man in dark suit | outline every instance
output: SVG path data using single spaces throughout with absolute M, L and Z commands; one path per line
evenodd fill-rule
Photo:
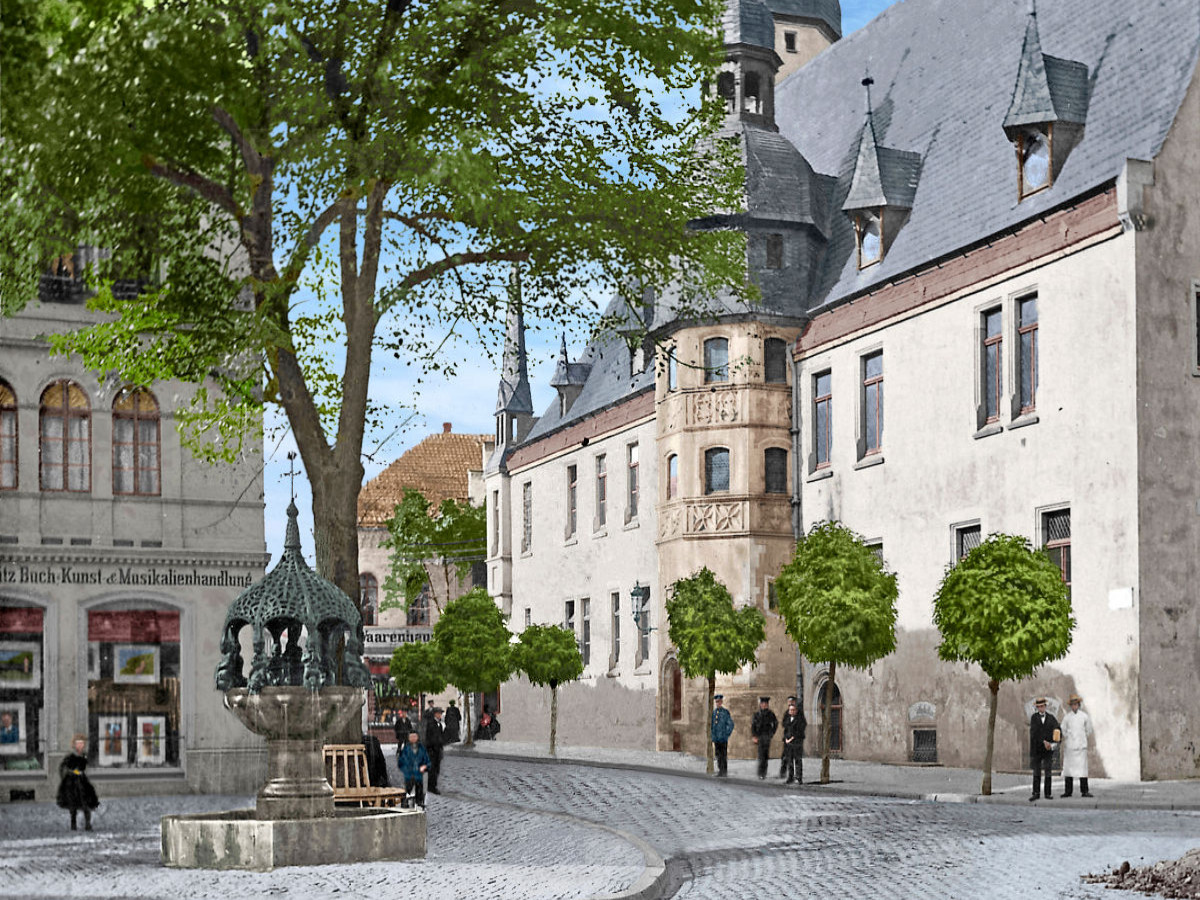
M 1061 739 L 1057 718 L 1047 712 L 1045 697 L 1038 697 L 1035 701 L 1035 710 L 1030 721 L 1030 757 L 1033 774 L 1031 802 L 1038 800 L 1044 794 L 1045 799 L 1052 799 L 1052 777 L 1051 770 L 1054 751 Z M 1042 780 L 1038 774 L 1044 771 L 1044 792 L 1042 788 Z
M 435 706 L 431 711 L 432 715 L 427 724 L 425 745 L 430 761 L 428 773 L 428 792 L 432 794 L 440 794 L 438 787 L 438 778 L 443 755 L 443 747 L 446 742 L 445 725 L 443 721 L 443 709 Z
M 769 696 L 759 697 L 760 709 L 754 713 L 751 725 L 751 732 L 752 740 L 757 744 L 758 766 L 758 776 L 760 780 L 765 779 L 768 770 L 770 742 L 778 727 L 778 720 L 774 713 L 769 707 Z

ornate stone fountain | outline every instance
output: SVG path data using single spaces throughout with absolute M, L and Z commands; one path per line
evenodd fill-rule
M 357 608 L 343 592 L 311 571 L 301 553 L 295 503 L 289 504 L 285 549 L 279 564 L 260 582 L 248 588 L 230 605 L 223 628 L 220 660 L 215 675 L 216 688 L 224 692 L 224 704 L 249 730 L 267 739 L 268 779 L 258 793 L 255 809 L 194 816 L 165 816 L 162 821 L 162 852 L 165 865 L 179 867 L 269 869 L 281 866 L 415 858 L 425 855 L 426 824 L 424 810 L 374 809 L 334 809 L 334 791 L 325 778 L 322 746 L 330 735 L 340 735 L 360 713 L 371 678 L 362 659 L 363 627 Z M 239 635 L 248 625 L 251 630 L 252 660 L 246 677 Z M 344 638 L 339 680 L 339 648 Z

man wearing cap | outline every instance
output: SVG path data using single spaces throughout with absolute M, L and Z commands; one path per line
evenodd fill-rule
M 1073 692 L 1069 698 L 1070 711 L 1064 716 L 1061 727 L 1063 746 L 1063 758 L 1062 773 L 1066 784 L 1062 797 L 1073 797 L 1073 784 L 1075 776 L 1080 778 L 1081 796 L 1090 798 L 1088 778 L 1088 740 L 1093 731 L 1088 713 L 1081 710 L 1081 697 Z
M 771 740 L 778 727 L 778 721 L 773 711 L 769 708 L 770 697 L 762 695 L 759 699 L 760 706 L 753 716 L 751 728 L 752 740 L 757 744 L 758 756 L 758 776 L 760 780 L 764 780 L 767 774 Z
M 1045 697 L 1038 697 L 1035 701 L 1035 710 L 1030 721 L 1030 757 L 1033 774 L 1033 791 L 1029 802 L 1037 801 L 1043 793 L 1039 772 L 1044 773 L 1044 795 L 1046 799 L 1052 799 L 1052 778 L 1051 771 L 1054 751 L 1061 739 L 1060 725 L 1055 717 L 1047 712 Z
M 718 769 L 716 777 L 727 777 L 727 749 L 728 741 L 734 729 L 734 724 L 730 711 L 723 706 L 723 694 L 715 694 L 710 734 Z

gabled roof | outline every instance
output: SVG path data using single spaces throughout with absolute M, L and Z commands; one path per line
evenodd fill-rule
M 376 477 L 363 486 L 358 498 L 358 527 L 382 527 L 390 519 L 406 488 L 420 490 L 434 508 L 446 499 L 469 500 L 469 483 L 468 472 L 482 469 L 482 447 L 493 440 L 491 435 L 475 434 L 458 434 L 447 431 L 429 436 L 403 454 Z
M 865 101 L 859 84 L 867 67 L 876 82 L 874 122 L 879 144 L 922 155 L 921 175 L 908 221 L 881 263 L 860 271 L 856 265 L 853 226 L 845 216 L 833 216 L 824 266 L 811 296 L 817 304 L 834 304 L 1061 207 L 1116 179 L 1128 158 L 1154 159 L 1177 113 L 1200 56 L 1200 21 L 1195 0 L 1041 0 L 1037 17 L 1041 46 L 1056 58 L 1079 61 L 1091 73 L 1084 134 L 1050 187 L 1019 201 L 1015 155 L 1002 127 L 1020 67 L 1028 22 L 1027 0 L 903 0 L 790 75 L 776 91 L 776 125 L 818 173 L 838 177 L 834 201 L 840 209 L 849 195 Z

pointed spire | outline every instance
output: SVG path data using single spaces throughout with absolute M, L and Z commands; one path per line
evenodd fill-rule
M 551 386 L 556 387 L 570 383 L 569 378 L 570 366 L 564 332 L 562 337 L 559 354 L 554 374 L 550 382 Z
M 866 92 L 866 116 L 860 136 L 858 150 L 850 190 L 842 209 L 846 210 L 878 207 L 887 205 L 887 199 L 884 193 L 877 140 L 874 129 L 870 89 L 875 80 L 868 75 L 861 80 Z
M 286 510 L 288 520 L 286 528 L 284 547 L 285 553 L 290 552 L 300 554 L 301 547 L 298 523 L 298 509 L 295 504 L 293 498 Z
M 1088 101 L 1087 67 L 1082 63 L 1057 58 L 1044 53 L 1041 46 L 1036 7 L 1031 1 L 1018 71 L 1010 106 L 1002 125 L 1010 135 L 1023 126 L 1040 125 L 1062 121 L 1080 124 L 1084 122 Z
M 503 365 L 497 400 L 496 413 L 506 412 L 532 415 L 533 409 L 528 378 L 519 268 L 514 264 L 508 290 L 508 306 L 506 316 L 506 332 Z

